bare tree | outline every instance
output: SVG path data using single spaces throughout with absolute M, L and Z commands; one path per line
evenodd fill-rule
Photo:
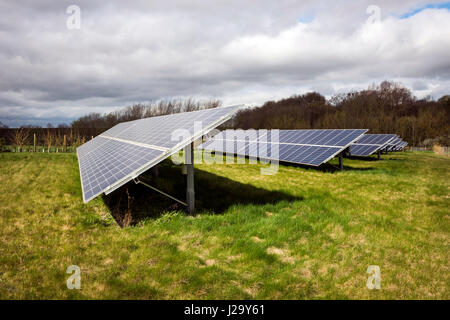
M 17 152 L 21 152 L 23 147 L 28 141 L 30 132 L 29 129 L 25 128 L 17 128 L 19 129 L 15 129 L 12 134 L 12 138 L 13 146 L 14 144 L 17 148 Z
M 3 152 L 4 147 L 6 144 L 6 139 L 3 137 L 1 137 L 0 140 L 0 152 Z
M 74 152 L 75 150 L 76 152 L 76 148 L 77 148 L 82 144 L 82 140 L 83 140 L 81 136 L 77 130 L 74 134 L 71 130 L 70 135 L 70 142 Z
M 53 143 L 55 139 L 53 132 L 51 130 L 47 130 L 47 132 L 45 136 L 44 137 L 44 141 L 48 148 L 48 152 L 50 152 L 50 149 L 53 144 Z
M 54 141 L 56 149 L 56 152 L 58 152 L 58 149 L 61 145 L 62 147 L 63 139 L 63 134 L 62 136 L 61 132 L 58 132 L 58 133 L 54 135 Z

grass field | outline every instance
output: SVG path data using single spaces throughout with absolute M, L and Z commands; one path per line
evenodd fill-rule
M 84 205 L 82 201 L 77 160 L 75 154 L 0 154 L 0 299 L 87 299 L 98 298 L 179 299 L 183 298 L 214 299 L 450 299 L 449 255 L 450 233 L 450 158 L 425 152 L 413 153 L 385 154 L 383 161 L 345 160 L 346 170 L 340 173 L 329 167 L 321 170 L 292 166 L 280 166 L 278 174 L 270 176 L 259 175 L 261 165 L 197 165 L 196 169 L 197 215 L 188 217 L 169 200 L 140 185 L 129 185 L 130 205 L 124 188 L 107 197 L 100 197 Z M 183 180 L 178 168 L 167 162 L 160 167 L 160 178 L 152 183 L 174 195 L 183 197 Z M 369 290 L 366 286 L 368 265 L 379 265 L 381 272 L 381 290 Z M 66 268 L 77 264 L 81 269 L 81 290 L 68 290 Z M 110 214 L 118 217 L 129 208 L 134 222 L 130 227 L 120 228 Z

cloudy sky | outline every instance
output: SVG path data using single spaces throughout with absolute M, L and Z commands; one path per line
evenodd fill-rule
M 224 105 L 241 103 L 254 104 L 315 90 L 328 97 L 336 93 L 363 88 L 386 79 L 402 82 L 419 97 L 431 95 L 434 99 L 450 93 L 450 2 L 365 0 L 319 1 L 272 0 L 136 1 L 0 0 L 0 121 L 11 126 L 26 124 L 69 123 L 74 119 L 90 112 L 107 112 L 135 103 L 175 98 L 220 99 Z M 80 8 L 79 21 L 77 10 L 71 4 Z

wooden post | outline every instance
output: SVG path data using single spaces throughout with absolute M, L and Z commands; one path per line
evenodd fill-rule
M 36 138 L 36 134 L 35 132 L 33 138 L 34 148 L 34 152 L 36 152 L 36 141 L 37 143 Z
M 187 179 L 186 188 L 186 202 L 188 205 L 188 213 L 193 215 L 195 208 L 195 201 L 194 178 L 194 170 L 193 161 L 194 147 L 193 142 L 189 145 L 185 147 L 185 164 L 187 172 L 186 181 Z
M 67 146 L 66 135 L 64 135 L 63 140 L 63 152 L 66 152 L 67 150 Z

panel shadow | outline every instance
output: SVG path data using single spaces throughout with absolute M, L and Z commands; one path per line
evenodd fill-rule
M 267 190 L 219 176 L 195 168 L 195 199 L 196 213 L 206 213 L 221 214 L 231 206 L 237 204 L 272 204 L 282 201 L 295 201 L 302 200 L 302 197 L 297 197 L 281 192 Z M 185 210 L 184 206 L 169 198 L 141 184 L 130 182 L 108 195 L 102 195 L 103 199 L 117 223 L 121 226 L 133 225 L 146 218 L 156 218 L 165 212 L 176 210 Z M 181 166 L 175 166 L 169 161 L 165 161 L 158 166 L 158 178 L 153 177 L 150 170 L 143 174 L 139 179 L 159 189 L 180 200 L 185 201 L 186 184 L 185 177 L 182 173 Z

